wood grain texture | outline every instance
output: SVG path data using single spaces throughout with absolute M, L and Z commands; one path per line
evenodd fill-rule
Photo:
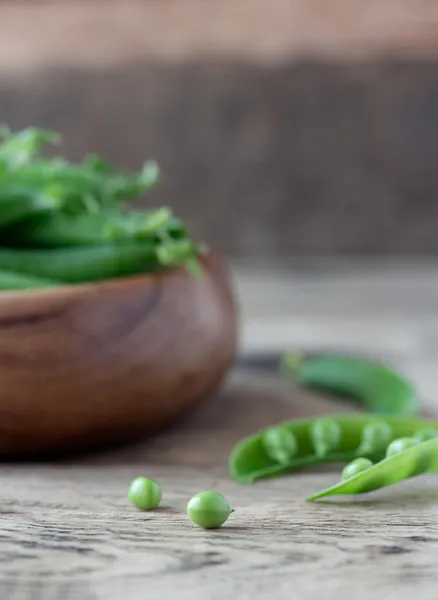
M 0 454 L 12 454 L 74 448 L 78 446 L 117 441 L 163 427 L 200 402 L 218 386 L 235 358 L 237 339 L 237 315 L 233 296 L 223 267 L 211 255 L 204 260 L 204 276 L 198 280 L 181 268 L 162 275 L 127 278 L 95 285 L 83 285 L 33 293 L 7 293 L 0 295 Z
M 358 409 L 349 403 L 332 401 L 271 377 L 233 371 L 220 391 L 173 427 L 150 438 L 114 449 L 52 462 L 0 466 L 0 598 L 7 600 L 220 600 L 367 600 L 374 598 L 389 600 L 435 600 L 437 587 L 436 558 L 438 547 L 438 477 L 426 476 L 358 498 L 341 498 L 308 505 L 305 496 L 337 481 L 340 471 L 335 465 L 245 486 L 233 482 L 226 473 L 229 450 L 242 436 L 281 420 Z M 277 270 L 234 270 L 246 333 L 254 326 L 252 337 L 245 337 L 245 350 L 277 347 L 287 337 L 295 347 L 315 347 L 339 341 L 342 347 L 375 355 L 380 341 L 380 356 L 390 357 L 394 365 L 412 372 L 421 389 L 437 389 L 438 344 L 434 336 L 438 322 L 435 299 L 438 295 L 437 265 L 413 268 L 382 265 L 366 267 L 351 262 L 346 268 L 335 262 Z M 213 489 L 225 494 L 236 510 L 224 527 L 216 531 L 203 531 L 193 526 L 185 515 L 185 504 L 191 495 L 202 489 Z M 127 500 L 128 483 L 139 474 L 158 479 L 164 489 L 162 507 L 148 514 L 137 510 Z M 278 328 L 260 327 L 272 309 L 283 323 L 284 337 L 278 337 Z M 436 393 L 424 407 L 436 417 L 438 413 Z M 380 332 L 380 339 L 372 340 L 366 329 Z
M 338 471 L 333 467 L 243 487 L 228 478 L 226 463 L 229 450 L 241 435 L 281 419 L 339 410 L 339 406 L 271 380 L 233 376 L 221 393 L 175 428 L 146 442 L 60 464 L 0 466 L 1 499 L 0 544 L 0 596 L 9 600 L 59 599 L 76 600 L 151 600 L 158 598 L 189 600 L 235 598 L 239 600 L 270 600 L 274 589 L 277 600 L 320 598 L 322 589 L 327 600 L 356 598 L 366 600 L 371 592 L 389 600 L 410 600 L 415 589 L 422 600 L 435 599 L 438 502 L 437 483 L 430 477 L 375 494 L 362 500 L 308 504 L 304 500 L 306 494 L 337 481 Z M 189 496 L 203 489 L 213 489 L 225 494 L 236 510 L 221 530 L 205 532 L 192 525 L 184 511 Z M 140 473 L 158 480 L 164 491 L 161 508 L 152 512 L 140 512 L 129 504 L 126 494 L 129 482 Z

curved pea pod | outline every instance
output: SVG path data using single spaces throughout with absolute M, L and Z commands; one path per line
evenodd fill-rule
M 31 250 L 0 248 L 0 269 L 9 270 L 27 274 L 34 277 L 53 279 L 67 283 L 95 281 L 135 274 L 141 272 L 147 272 L 160 264 L 156 256 L 156 249 L 153 244 L 142 242 L 133 242 L 120 245 L 114 245 L 110 244 L 93 247 L 89 247 Z
M 19 290 L 25 290 L 54 287 L 61 285 L 61 282 L 51 279 L 36 277 L 25 274 L 7 270 L 0 270 L 0 291 Z
M 195 262 L 198 255 L 204 249 L 197 244 L 188 240 L 180 240 L 160 245 L 146 240 L 141 242 L 127 242 L 116 244 L 104 244 L 92 247 L 88 246 L 31 250 L 0 248 L 0 269 L 11 269 L 37 277 L 53 279 L 66 283 L 77 283 L 103 280 L 145 273 L 154 273 L 174 266 L 189 263 L 185 266 L 191 267 L 190 261 Z
M 134 241 L 147 239 L 161 230 L 166 231 L 166 226 L 171 217 L 171 211 L 165 207 L 157 210 L 124 212 L 113 210 L 102 210 L 95 213 L 83 212 L 76 214 L 71 214 L 59 211 L 38 215 L 20 222 L 4 232 L 4 238 L 8 244 L 22 247 L 50 248 L 54 247 L 95 246 L 111 242 Z
M 427 431 L 429 436 L 434 426 L 438 432 L 438 422 L 412 418 L 400 417 L 392 415 L 382 416 L 346 413 L 317 419 L 313 418 L 288 421 L 255 433 L 236 444 L 229 455 L 229 471 L 231 476 L 240 483 L 251 483 L 260 479 L 282 475 L 315 465 L 331 463 L 347 463 L 359 457 L 367 458 L 375 462 L 384 458 L 387 446 L 392 440 L 407 436 L 418 436 Z
M 339 396 L 349 397 L 358 401 L 371 413 L 382 414 L 395 414 L 408 416 L 416 413 L 419 403 L 418 394 L 413 384 L 394 370 L 378 362 L 339 355 L 325 355 L 307 358 L 303 358 L 293 353 L 286 353 L 283 358 L 281 369 L 284 377 L 293 377 L 303 386 Z
M 42 193 L 19 185 L 7 187 L 3 185 L 0 173 L 0 227 L 2 230 L 31 217 L 48 214 L 55 212 L 61 207 L 61 202 L 55 197 L 47 193 Z
M 352 477 L 307 498 L 308 501 L 336 495 L 352 495 L 363 494 L 390 486 L 422 474 L 438 472 L 438 438 L 434 438 L 408 447 L 404 451 L 385 459 L 362 471 Z

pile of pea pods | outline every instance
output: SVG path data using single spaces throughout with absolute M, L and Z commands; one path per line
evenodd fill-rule
M 13 133 L 6 127 L 1 127 L 0 135 L 0 290 L 22 290 L 43 288 L 97 281 L 142 273 L 152 273 L 183 264 L 196 276 L 201 272 L 197 258 L 206 248 L 190 238 L 185 224 L 166 207 L 148 210 L 132 209 L 132 203 L 151 190 L 159 180 L 160 170 L 154 161 L 146 162 L 138 174 L 113 168 L 107 161 L 96 155 L 88 155 L 80 162 L 76 163 L 59 156 L 47 156 L 42 153 L 47 145 L 57 146 L 62 139 L 54 132 L 32 127 Z

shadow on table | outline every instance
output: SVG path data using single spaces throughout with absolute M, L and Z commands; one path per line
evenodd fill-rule
M 91 448 L 87 451 L 71 451 L 56 455 L 20 457 L 19 462 L 51 462 L 76 463 L 85 461 L 89 464 L 147 464 L 210 467 L 226 465 L 231 450 L 237 442 L 259 430 L 282 421 L 345 412 L 358 412 L 362 408 L 353 401 L 326 396 L 299 387 L 289 381 L 281 381 L 278 377 L 234 372 L 219 392 L 172 425 L 153 435 L 148 435 L 134 442 L 127 442 L 105 447 Z M 425 418 L 437 418 L 434 414 L 423 414 Z
M 185 418 L 181 419 L 171 427 L 160 433 L 134 444 L 130 444 L 95 456 L 91 461 L 118 463 L 148 462 L 150 464 L 194 466 L 212 466 L 225 464 L 230 451 L 236 442 L 260 429 L 284 420 L 302 418 L 348 410 L 353 412 L 354 406 L 314 395 L 306 390 L 265 377 L 258 377 L 252 376 L 237 376 L 230 378 L 222 390 Z

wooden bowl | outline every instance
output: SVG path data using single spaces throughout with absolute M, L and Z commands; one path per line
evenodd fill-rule
M 202 261 L 205 271 L 202 279 L 196 279 L 181 268 L 160 275 L 131 277 L 99 283 L 37 291 L 0 293 L 0 455 L 7 456 L 75 449 L 122 441 L 156 431 L 174 421 L 215 391 L 235 359 L 237 346 L 237 312 L 230 284 L 224 269 L 214 256 L 208 254 Z

